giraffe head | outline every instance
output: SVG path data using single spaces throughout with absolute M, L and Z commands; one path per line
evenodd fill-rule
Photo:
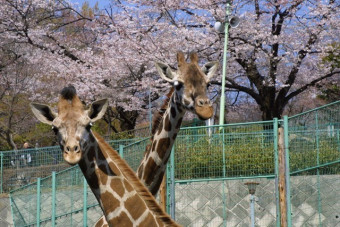
M 91 133 L 90 129 L 93 123 L 99 119 L 104 115 L 108 105 L 108 100 L 106 99 L 93 102 L 89 109 L 85 109 L 84 106 L 78 97 L 75 88 L 71 86 L 64 88 L 61 92 L 57 106 L 59 111 L 56 113 L 48 106 L 43 104 L 33 103 L 30 104 L 32 111 L 39 121 L 51 125 L 58 139 L 58 142 L 62 150 L 64 160 L 71 165 L 77 164 L 84 155 L 84 149 L 89 141 L 89 137 Z
M 209 62 L 205 64 L 202 68 L 198 65 L 198 57 L 197 53 L 191 53 L 190 58 L 191 62 L 187 63 L 184 56 L 183 52 L 178 52 L 177 55 L 178 67 L 178 71 L 173 71 L 167 64 L 158 62 L 155 64 L 158 71 L 161 77 L 165 80 L 171 83 L 175 88 L 175 96 L 176 100 L 182 107 L 195 113 L 200 119 L 205 120 L 210 118 L 213 114 L 213 109 L 212 104 L 207 94 L 207 87 L 210 79 L 214 74 L 218 67 L 218 62 Z

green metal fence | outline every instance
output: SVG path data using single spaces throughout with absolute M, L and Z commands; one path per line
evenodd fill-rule
M 52 147 L 44 147 L 40 148 L 24 149 L 13 151 L 4 151 L 0 152 L 0 193 L 6 192 L 23 186 L 35 182 L 39 178 L 43 178 L 51 175 L 52 171 L 58 172 L 66 169 L 70 167 L 63 159 L 62 154 L 59 146 L 54 146 Z M 126 145 L 134 142 L 141 139 L 137 137 L 136 138 L 113 140 L 109 141 L 109 143 L 114 149 L 118 150 L 120 145 Z
M 9 191 L 34 182 L 39 178 L 43 178 L 49 176 L 53 171 L 57 172 L 69 168 L 69 165 L 64 162 L 59 146 L 54 146 L 52 147 L 47 147 L 5 151 L 0 151 L 0 194 L 9 192 Z M 117 133 L 110 136 L 106 136 L 106 138 L 114 149 L 119 150 L 120 145 L 127 145 L 150 137 L 150 127 L 144 127 L 133 130 Z M 205 122 L 196 119 L 190 122 L 185 123 L 185 125 L 194 126 L 202 125 Z M 139 146 L 144 145 L 141 141 Z M 135 160 L 136 163 L 141 160 Z
M 278 219 L 277 198 L 275 178 L 278 170 L 277 159 L 277 133 L 278 121 L 273 121 L 226 125 L 220 130 L 221 126 L 193 128 L 187 128 L 180 131 L 174 149 L 174 154 L 170 161 L 168 174 L 172 180 L 168 181 L 168 187 L 174 191 L 175 195 L 169 194 L 168 212 L 181 224 L 185 226 L 250 226 L 249 212 L 250 202 L 250 195 L 245 183 L 253 182 L 260 183 L 257 190 L 262 192 L 261 188 L 271 189 L 264 193 L 266 197 L 262 201 L 261 209 L 257 208 L 257 217 L 263 217 L 255 223 L 259 226 L 275 226 Z M 270 212 L 266 208 L 269 204 L 272 206 Z M 170 171 L 173 167 L 173 177 Z
M 222 126 L 182 128 L 177 138 L 168 166 L 167 177 L 167 211 L 176 221 L 184 226 L 250 226 L 253 220 L 255 226 L 280 226 L 280 214 L 278 187 L 278 127 L 284 127 L 285 154 L 287 158 L 286 179 L 287 188 L 288 226 L 336 226 L 340 225 L 340 156 L 340 140 L 339 136 L 340 124 L 340 101 L 299 115 L 279 120 L 238 124 L 231 124 Z M 11 192 L 11 199 L 15 226 L 42 225 L 51 226 L 51 223 L 61 223 L 67 226 L 84 226 L 93 224 L 102 213 L 95 202 L 90 202 L 93 196 L 80 177 L 75 169 L 64 171 L 62 175 L 57 174 L 53 183 L 52 177 L 43 179 L 34 184 Z M 137 168 L 148 143 L 148 138 L 125 146 L 121 145 L 117 150 L 126 159 L 133 169 Z M 255 195 L 251 195 L 247 185 L 257 183 Z M 64 187 L 58 188 L 62 178 L 68 179 Z M 23 210 L 33 210 L 33 214 L 26 214 Z M 57 212 L 58 207 L 62 207 L 62 213 Z
M 11 191 L 10 196 L 13 218 L 15 226 L 52 226 L 56 225 L 71 226 L 92 226 L 98 220 L 102 213 L 98 203 L 87 184 L 79 167 L 75 166 L 57 173 L 53 173 L 52 176 L 37 179 L 37 181 L 31 184 Z M 149 140 L 148 138 L 126 146 L 117 143 L 119 151 L 127 161 L 132 168 L 136 170 L 143 156 L 145 147 Z

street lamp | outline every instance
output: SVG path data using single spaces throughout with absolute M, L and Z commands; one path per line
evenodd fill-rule
M 220 102 L 220 108 L 219 125 L 223 125 L 224 123 L 224 118 L 225 98 L 225 79 L 226 75 L 227 57 L 228 36 L 229 25 L 232 27 L 237 27 L 239 23 L 239 18 L 237 17 L 233 17 L 229 18 L 230 2 L 229 0 L 228 0 L 226 4 L 226 17 L 224 22 L 221 22 L 217 21 L 214 26 L 214 27 L 218 32 L 225 33 L 224 47 L 223 60 L 222 81 L 221 95 Z
M 256 190 L 256 186 L 260 184 L 257 182 L 246 182 L 245 184 L 248 188 L 250 196 L 250 209 L 251 223 L 251 227 L 254 227 L 255 225 L 255 197 L 254 195 Z

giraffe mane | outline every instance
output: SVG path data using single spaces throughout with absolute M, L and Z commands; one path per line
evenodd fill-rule
M 166 96 L 166 99 L 165 99 L 163 104 L 159 110 L 154 114 L 152 125 L 152 135 L 154 135 L 155 134 L 158 127 L 169 104 L 170 100 L 171 97 L 174 91 L 174 88 L 172 87 Z
M 102 137 L 96 132 L 92 132 L 99 145 L 100 149 L 106 153 L 114 162 L 118 168 L 141 197 L 146 204 L 155 215 L 162 220 L 165 224 L 173 226 L 180 226 L 172 220 L 169 215 L 162 210 L 159 206 L 154 197 L 149 191 L 146 187 L 139 179 L 129 165 L 119 155 L 112 147 L 108 145 Z
M 67 86 L 69 87 L 65 87 L 61 90 L 60 94 L 62 98 L 68 100 L 72 100 L 74 97 L 75 96 L 77 95 L 75 87 L 72 85 Z
M 58 105 L 58 111 L 59 113 L 64 111 L 71 107 L 71 106 L 78 109 L 78 110 L 82 110 L 83 108 L 83 103 L 82 103 L 77 95 L 77 93 L 75 87 L 72 85 L 67 86 L 69 87 L 65 87 L 61 90 Z

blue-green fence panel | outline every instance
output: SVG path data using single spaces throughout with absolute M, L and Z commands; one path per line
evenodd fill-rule
M 70 167 L 67 163 L 63 160 L 62 153 L 59 146 L 54 146 L 52 147 L 35 148 L 27 149 L 23 149 L 15 151 L 2 151 L 1 153 L 0 182 L 0 193 L 7 192 L 14 189 L 18 188 L 31 183 L 35 182 L 37 178 L 43 178 L 49 176 L 54 171 L 58 172 L 66 169 Z M 129 139 L 115 140 L 107 141 L 114 149 L 118 150 L 120 145 L 127 145 L 141 139 L 135 138 Z

